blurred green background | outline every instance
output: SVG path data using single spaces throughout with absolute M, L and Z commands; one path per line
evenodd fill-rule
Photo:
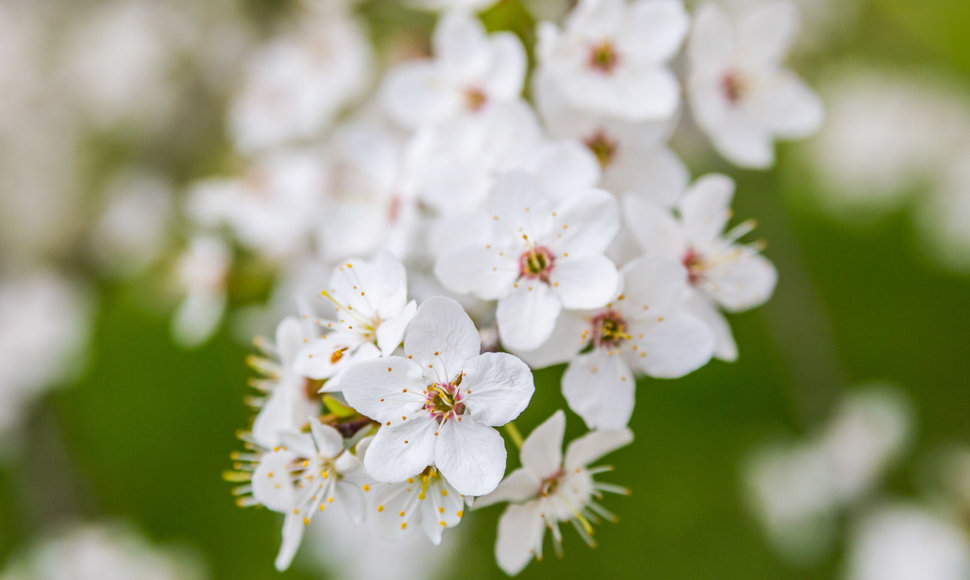
M 946 273 L 922 254 L 908 212 L 897 213 L 859 229 L 837 224 L 814 209 L 812 184 L 794 158 L 794 146 L 783 147 L 778 169 L 763 175 L 721 166 L 691 168 L 695 176 L 714 168 L 738 177 L 737 217 L 755 217 L 781 278 L 775 297 L 766 307 L 731 319 L 742 354 L 737 364 L 713 363 L 681 381 L 642 381 L 632 425 L 637 441 L 607 459 L 618 469 L 604 479 L 632 488 L 632 497 L 609 496 L 603 505 L 621 516 L 619 524 L 602 524 L 595 532 L 600 547 L 590 550 L 572 531 L 566 531 L 566 557 L 530 564 L 521 578 L 586 577 L 682 579 L 826 578 L 838 575 L 840 552 L 818 565 L 795 569 L 775 558 L 745 506 L 739 473 L 742 461 L 755 445 L 782 434 L 801 435 L 826 419 L 841 392 L 865 381 L 885 379 L 904 387 L 917 412 L 916 443 L 922 447 L 970 440 L 970 279 Z M 233 434 L 248 421 L 245 356 L 250 352 L 223 332 L 198 351 L 180 351 L 170 342 L 168 313 L 145 308 L 144 288 L 104 285 L 90 360 L 80 381 L 48 395 L 28 420 L 24 449 L 14 462 L 0 467 L 0 562 L 52 522 L 73 518 L 127 517 L 152 539 L 187 544 L 201 552 L 214 578 L 308 578 L 320 575 L 298 568 L 279 575 L 271 565 L 279 544 L 279 517 L 263 509 L 237 509 L 221 474 L 238 445 Z M 825 50 L 811 55 L 795 67 L 810 81 L 819 66 L 846 58 L 885 65 L 920 64 L 970 81 L 970 3 L 954 0 L 881 0 L 865 4 L 856 28 Z M 465 519 L 466 545 L 444 578 L 504 578 L 491 555 L 499 510 L 496 506 Z M 525 434 L 563 404 L 558 385 L 561 369 L 539 372 L 536 398 L 517 424 Z M 891 475 L 890 489 L 904 495 L 913 489 L 913 460 L 905 460 Z M 511 2 L 502 2 L 487 19 L 493 28 L 517 28 L 506 18 L 519 12 Z M 569 434 L 581 433 L 581 419 L 568 414 Z M 254 13 L 274 9 L 271 2 L 252 0 Z

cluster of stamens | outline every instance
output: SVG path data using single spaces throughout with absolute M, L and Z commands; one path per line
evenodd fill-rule
M 519 257 L 519 274 L 521 278 L 532 279 L 537 279 L 548 284 L 550 275 L 555 263 L 555 258 L 551 251 L 543 246 L 533 246 Z
M 738 72 L 734 71 L 729 71 L 721 78 L 721 89 L 726 99 L 732 104 L 736 104 L 743 98 L 746 89 L 744 80 Z
M 464 90 L 463 94 L 465 107 L 470 111 L 476 112 L 482 109 L 487 104 L 488 98 L 485 92 L 475 86 Z
M 688 280 L 690 284 L 694 285 L 699 282 L 703 274 L 704 262 L 700 254 L 693 249 L 689 249 L 682 258 L 682 262 L 688 273 Z
M 618 346 L 626 340 L 630 340 L 631 336 L 627 332 L 627 325 L 624 319 L 614 310 L 608 310 L 599 314 L 592 319 L 591 324 L 593 331 L 593 340 L 594 346 L 599 347 L 614 348 Z
M 435 383 L 429 386 L 426 391 L 426 401 L 424 407 L 439 424 L 449 419 L 459 417 L 465 412 L 465 405 L 463 401 L 463 395 L 458 388 L 460 378 L 452 383 Z
M 594 69 L 607 74 L 611 73 L 618 63 L 619 57 L 610 41 L 604 40 L 593 46 L 590 52 L 589 61 L 589 66 Z
M 605 168 L 611 164 L 617 152 L 617 142 L 608 136 L 603 130 L 597 130 L 594 134 L 584 139 L 584 143 L 589 150 L 593 153 L 602 168 Z

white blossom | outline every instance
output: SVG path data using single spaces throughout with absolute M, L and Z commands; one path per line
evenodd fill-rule
M 391 355 L 400 345 L 407 325 L 416 310 L 415 302 L 407 300 L 407 275 L 404 266 L 389 253 L 382 253 L 374 261 L 350 260 L 334 268 L 327 288 L 321 294 L 332 306 L 332 317 L 313 319 L 314 324 L 323 332 L 322 336 L 307 341 L 295 355 L 294 368 L 298 373 L 314 379 L 328 379 L 322 388 L 327 391 L 341 390 L 340 375 L 360 361 Z
M 503 353 L 480 353 L 480 337 L 473 323 L 457 302 L 443 297 L 432 297 L 423 303 L 408 326 L 404 342 L 404 355 L 357 363 L 344 374 L 341 384 L 348 403 L 363 414 L 382 423 L 363 460 L 368 472 L 378 481 L 399 483 L 433 465 L 459 493 L 472 496 L 488 493 L 496 487 L 505 471 L 506 453 L 502 437 L 492 427 L 504 425 L 519 415 L 529 403 L 534 390 L 532 375 L 528 367 L 514 356 Z
M 743 222 L 729 231 L 724 230 L 732 214 L 730 206 L 735 184 L 727 176 L 712 174 L 699 179 L 680 199 L 677 205 L 677 216 L 638 195 L 627 196 L 624 201 L 624 214 L 630 231 L 645 251 L 658 253 L 681 263 L 693 292 L 689 300 L 695 314 L 708 322 L 717 335 L 716 355 L 723 360 L 734 360 L 737 356 L 737 348 L 727 323 L 718 309 L 734 312 L 744 311 L 764 303 L 772 294 L 778 275 L 772 263 L 761 255 L 759 246 L 741 244 L 736 241 L 755 227 L 754 221 Z
M 787 0 L 775 0 L 756 8 L 734 25 L 723 11 L 714 4 L 707 4 L 698 10 L 688 48 L 690 68 L 687 90 L 693 115 L 697 123 L 724 157 L 741 167 L 766 168 L 774 164 L 774 140 L 779 139 L 800 139 L 813 134 L 822 123 L 823 109 L 819 98 L 793 73 L 782 65 L 798 30 L 799 18 L 797 7 Z
M 413 129 L 460 115 L 474 115 L 496 103 L 517 99 L 521 93 L 526 71 L 526 55 L 521 43 L 512 33 L 502 32 L 489 35 L 475 17 L 463 11 L 453 11 L 444 15 L 437 25 L 432 40 L 435 59 L 402 63 L 387 74 L 381 92 L 381 102 L 390 117 L 403 126 Z
M 533 431 L 522 445 L 520 455 L 522 467 L 512 472 L 493 493 L 477 500 L 476 508 L 503 502 L 510 502 L 499 521 L 495 552 L 499 566 L 510 575 L 518 574 L 533 558 L 541 559 L 544 535 L 547 528 L 552 533 L 557 554 L 561 554 L 562 536 L 558 525 L 569 521 L 589 546 L 594 546 L 592 524 L 598 522 L 600 517 L 615 521 L 616 517 L 596 502 L 604 492 L 629 494 L 625 488 L 593 480 L 594 476 L 605 471 L 611 471 L 613 467 L 588 467 L 592 462 L 632 441 L 634 435 L 627 429 L 594 431 L 570 443 L 563 457 L 562 449 L 566 415 L 558 411 Z
M 631 121 L 660 120 L 675 114 L 679 104 L 680 88 L 676 78 L 666 66 L 679 50 L 689 27 L 689 18 L 680 0 L 581 0 L 567 18 L 563 29 L 549 22 L 539 24 L 537 52 L 540 64 L 539 73 L 545 75 L 572 105 L 593 112 Z
M 172 332 L 176 342 L 184 346 L 195 346 L 204 342 L 216 331 L 223 318 L 227 299 L 227 279 L 232 258 L 230 250 L 221 239 L 210 235 L 201 235 L 192 239 L 178 262 L 176 276 L 186 295 L 177 308 L 172 321 Z
M 514 172 L 501 176 L 487 199 L 483 217 L 491 218 L 490 231 L 484 239 L 441 256 L 434 270 L 446 287 L 458 293 L 473 293 L 480 298 L 498 300 L 496 315 L 501 341 L 507 348 L 524 351 L 537 348 L 550 337 L 562 309 L 600 308 L 615 294 L 619 280 L 615 265 L 603 254 L 619 229 L 618 204 L 609 192 L 593 189 L 559 196 L 562 192 L 549 191 L 536 176 L 523 172 Z

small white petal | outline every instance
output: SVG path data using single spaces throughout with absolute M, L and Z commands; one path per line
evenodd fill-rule
M 508 248 L 487 247 L 466 247 L 466 248 L 443 254 L 435 263 L 435 274 L 445 287 L 460 294 L 472 293 L 485 301 L 499 299 L 507 295 L 519 274 L 518 253 Z
M 380 323 L 376 331 L 376 339 L 377 345 L 384 357 L 389 357 L 402 342 L 406 326 L 410 321 L 416 311 L 417 307 L 416 302 L 412 301 L 395 316 Z
M 800 16 L 798 8 L 793 2 L 785 0 L 774 0 L 756 8 L 743 18 L 738 24 L 738 54 L 746 64 L 757 66 L 770 66 L 779 64 L 786 58 L 797 35 L 800 24 Z
M 484 424 L 494 426 L 501 426 L 515 419 L 528 405 L 535 390 L 532 372 L 526 364 L 515 356 L 505 353 L 485 353 L 466 364 L 460 389 L 465 393 L 466 408 L 472 417 Z
M 436 441 L 440 437 L 433 435 L 440 428 L 430 416 L 420 415 L 394 426 L 381 426 L 367 450 L 364 461 L 367 471 L 375 480 L 385 482 L 399 482 L 419 472 L 434 462 Z
M 565 428 L 565 415 L 562 410 L 558 410 L 551 417 L 535 428 L 525 440 L 520 451 L 520 459 L 524 467 L 528 469 L 542 481 L 553 476 L 562 468 L 562 447 Z
M 478 496 L 487 494 L 495 489 L 504 475 L 506 463 L 506 452 L 503 439 L 495 429 L 480 423 L 470 417 L 465 417 L 460 421 L 456 419 L 447 421 L 439 427 L 434 456 L 435 464 L 451 485 L 460 493 L 467 496 Z
M 721 234 L 731 216 L 731 203 L 735 189 L 734 181 L 725 175 L 715 174 L 709 174 L 697 180 L 684 196 L 679 205 L 680 214 L 686 231 L 693 241 L 705 241 L 712 240 Z
M 523 280 L 509 295 L 499 301 L 496 312 L 499 333 L 502 344 L 507 348 L 513 350 L 531 350 L 539 347 L 548 339 L 555 327 L 556 321 L 562 309 L 562 303 L 558 296 L 544 283 L 537 281 L 533 283 Z
M 531 502 L 524 505 L 509 505 L 500 517 L 495 549 L 495 554 L 498 565 L 506 574 L 515 575 L 522 571 L 533 558 L 537 546 L 541 544 L 546 524 L 540 514 L 538 502 Z
M 349 368 L 341 377 L 341 387 L 348 404 L 361 413 L 382 423 L 391 422 L 395 424 L 402 420 L 400 416 L 410 416 L 423 408 L 425 400 L 422 390 L 428 385 L 421 368 L 415 363 L 402 357 L 395 356 L 376 360 L 363 361 Z
M 617 292 L 620 282 L 620 277 L 612 260 L 602 255 L 587 255 L 578 257 L 570 257 L 558 260 L 550 275 L 552 290 L 561 300 L 563 307 L 571 309 L 590 309 L 604 306 Z
M 714 353 L 715 340 L 713 332 L 709 326 L 694 316 L 686 312 L 676 312 L 665 316 L 661 320 L 647 326 L 631 325 L 629 329 L 634 338 L 638 349 L 631 358 L 633 362 L 640 371 L 657 378 L 678 378 L 696 370 L 708 362 Z
M 252 476 L 253 497 L 268 509 L 279 512 L 287 512 L 295 507 L 298 498 L 296 491 L 291 481 L 290 470 L 292 462 L 298 458 L 295 453 L 280 450 L 268 453 L 263 456 Z
M 736 312 L 743 311 L 764 303 L 772 294 L 777 281 L 777 271 L 770 261 L 753 249 L 742 245 L 724 251 L 726 255 L 713 266 L 705 270 L 700 283 L 701 289 L 729 311 Z
M 619 429 L 625 427 L 629 421 L 634 408 L 635 382 L 633 374 L 619 354 L 609 356 L 601 349 L 596 349 L 590 353 L 579 356 L 571 362 L 562 379 L 563 394 L 572 410 L 582 417 L 588 427 L 592 429 Z
M 579 468 L 584 468 L 604 456 L 618 449 L 627 445 L 633 441 L 633 433 L 627 428 L 616 430 L 599 430 L 591 432 L 571 442 L 567 448 L 565 457 L 564 468 L 568 470 Z
M 539 493 L 542 482 L 529 468 L 519 468 L 507 476 L 494 491 L 487 495 L 476 499 L 475 510 L 502 502 L 510 502 L 514 503 L 521 502 L 534 497 Z
M 422 303 L 408 326 L 404 344 L 405 353 L 421 367 L 427 377 L 432 369 L 440 382 L 449 382 L 455 380 L 463 369 L 464 364 L 478 356 L 481 350 L 481 338 L 473 322 L 459 303 L 449 298 L 436 296 L 427 299 Z

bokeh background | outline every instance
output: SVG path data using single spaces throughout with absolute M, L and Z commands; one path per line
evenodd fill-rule
M 845 392 L 876 380 L 897 385 L 912 407 L 914 430 L 908 450 L 887 474 L 878 494 L 917 499 L 925 454 L 942 446 L 970 444 L 970 272 L 928 233 L 924 208 L 930 204 L 946 161 L 908 172 L 892 185 L 893 203 L 867 202 L 865 192 L 846 191 L 820 162 L 813 141 L 782 146 L 778 166 L 770 172 L 745 172 L 703 155 L 687 158 L 694 176 L 715 169 L 737 177 L 736 216 L 753 217 L 781 276 L 775 296 L 764 308 L 731 319 L 742 354 L 735 364 L 715 362 L 679 381 L 643 380 L 633 421 L 636 443 L 608 458 L 617 470 L 606 479 L 632 488 L 630 497 L 609 497 L 605 503 L 621 520 L 596 529 L 597 549 L 589 549 L 569 530 L 562 561 L 552 555 L 528 567 L 521 578 L 589 577 L 681 579 L 838 578 L 844 566 L 846 530 L 840 529 L 832 550 L 811 562 L 793 563 L 773 551 L 746 501 L 743 468 L 753 449 L 776 438 L 803 438 L 826 421 Z M 85 247 L 91 220 L 78 222 L 44 213 L 29 228 L 47 228 L 62 238 L 35 258 L 67 274 L 74 288 L 83 288 L 91 315 L 89 343 L 75 370 L 27 407 L 0 466 L 0 567 L 56 526 L 73 521 L 127 521 L 152 542 L 180 546 L 199 560 L 212 578 L 321 578 L 328 574 L 305 559 L 283 575 L 271 567 L 279 542 L 279 516 L 263 509 L 238 509 L 221 475 L 238 445 L 234 435 L 249 419 L 246 356 L 253 351 L 228 324 L 197 350 L 181 349 L 171 339 L 171 247 L 164 247 L 153 265 L 132 276 L 114 276 Z M 96 217 L 113 176 L 132 167 L 162 178 L 174 209 L 188 182 L 227 170 L 234 164 L 224 131 L 225 103 L 239 77 L 245 49 L 283 23 L 295 3 L 278 0 L 220 0 L 183 11 L 185 3 L 171 3 L 181 15 L 174 28 L 196 27 L 181 40 L 178 83 L 163 103 L 105 121 L 86 107 L 84 124 L 69 124 L 78 153 L 72 155 L 70 213 Z M 828 99 L 827 87 L 874 70 L 885 78 L 929 90 L 923 78 L 941 79 L 947 104 L 970 116 L 970 4 L 954 0 L 872 0 L 847 3 L 819 0 L 829 20 L 810 21 L 792 66 Z M 67 87 L 62 71 L 40 76 L 26 115 L 5 123 L 1 156 L 20 167 L 26 145 L 50 153 L 49 144 L 66 138 L 59 117 L 84 95 Z M 4 184 L 3 266 L 11 273 L 25 261 L 10 241 L 30 234 L 10 230 L 20 199 L 48 197 L 55 208 L 63 159 L 52 154 L 31 165 L 32 178 Z M 491 554 L 499 508 L 478 512 L 461 527 L 461 551 L 435 571 L 443 578 L 502 578 Z M 428 34 L 433 17 L 381 0 L 357 6 L 380 44 Z M 123 2 L 46 3 L 39 27 L 56 27 L 56 36 L 77 35 L 83 48 L 86 17 L 101 10 L 122 10 Z M 558 387 L 561 368 L 539 372 L 535 401 L 517 423 L 526 433 L 563 404 Z M 518 0 L 503 0 L 483 16 L 488 27 L 530 34 L 531 19 Z M 265 295 L 270 281 L 255 267 L 231 301 L 249 303 Z M 868 162 L 892 172 L 901 161 L 889 156 Z M 174 246 L 182 234 L 176 218 L 166 228 Z M 96 34 L 146 34 L 123 25 Z M 830 202 L 845 195 L 862 199 L 848 208 Z M 145 123 L 154 107 L 166 113 L 160 123 Z M 569 414 L 569 434 L 580 434 L 581 420 Z M 884 131 L 907 142 L 907 126 Z M 917 105 L 906 111 L 917 118 L 932 112 Z M 695 145 L 687 140 L 674 146 L 688 151 Z

